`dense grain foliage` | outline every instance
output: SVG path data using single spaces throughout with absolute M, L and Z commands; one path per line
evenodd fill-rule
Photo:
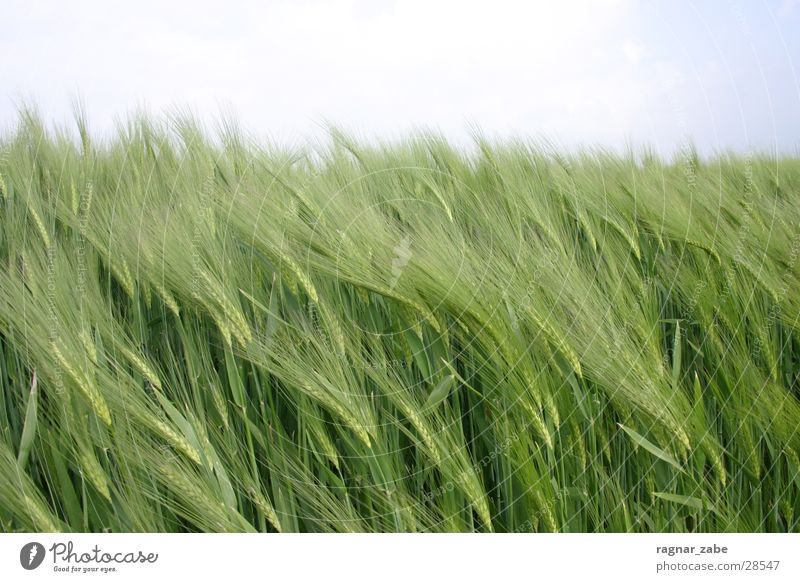
M 0 526 L 5 531 L 800 531 L 800 318 L 800 160 L 760 157 L 701 160 L 688 150 L 669 163 L 653 156 L 582 153 L 567 156 L 521 143 L 489 144 L 480 138 L 469 155 L 430 135 L 387 146 L 359 144 L 334 131 L 328 146 L 300 151 L 263 149 L 229 123 L 212 138 L 187 117 L 163 124 L 135 118 L 104 143 L 92 141 L 80 122 L 78 136 L 46 130 L 33 114 L 23 113 L 17 129 L 0 139 Z

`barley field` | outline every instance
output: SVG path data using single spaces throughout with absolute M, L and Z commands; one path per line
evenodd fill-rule
M 323 144 L 294 149 L 260 144 L 232 121 L 211 131 L 186 114 L 163 118 L 133 116 L 104 139 L 91 137 L 80 116 L 71 128 L 56 129 L 25 110 L 0 140 L 0 531 L 221 532 L 721 532 L 800 531 L 800 158 L 761 155 L 700 157 L 689 147 L 669 159 L 642 150 L 623 155 L 590 148 L 569 152 L 545 144 L 475 137 L 473 147 L 456 147 L 432 133 L 385 144 L 359 140 L 332 128 Z

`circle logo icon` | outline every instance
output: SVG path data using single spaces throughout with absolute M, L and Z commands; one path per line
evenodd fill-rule
M 33 570 L 40 566 L 44 559 L 46 554 L 44 546 L 37 542 L 30 542 L 23 546 L 20 552 L 20 562 L 23 568 L 27 570 Z

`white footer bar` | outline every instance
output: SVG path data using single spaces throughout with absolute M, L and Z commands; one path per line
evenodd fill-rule
M 127 581 L 185 580 L 189 576 L 199 576 L 201 580 L 274 580 L 323 580 L 327 582 L 457 580 L 461 581 L 582 579 L 641 580 L 800 580 L 800 534 L 377 534 L 275 534 L 255 535 L 215 534 L 1 534 L 0 539 L 0 580 L 91 580 Z

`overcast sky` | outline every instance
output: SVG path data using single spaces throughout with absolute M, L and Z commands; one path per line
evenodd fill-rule
M 222 111 L 232 111 L 254 134 L 290 142 L 320 134 L 324 119 L 367 136 L 396 137 L 420 127 L 438 129 L 454 140 L 464 140 L 475 124 L 489 135 L 549 138 L 565 145 L 598 144 L 621 148 L 628 143 L 649 143 L 667 154 L 689 136 L 704 151 L 761 149 L 800 152 L 800 2 L 793 0 L 720 1 L 716 2 L 617 0 L 612 1 L 328 0 L 138 2 L 3 0 L 0 4 L 0 126 L 11 126 L 20 102 L 35 102 L 48 120 L 67 120 L 75 96 L 83 98 L 94 132 L 107 131 L 128 112 L 143 105 L 155 113 L 186 105 L 211 122 Z

